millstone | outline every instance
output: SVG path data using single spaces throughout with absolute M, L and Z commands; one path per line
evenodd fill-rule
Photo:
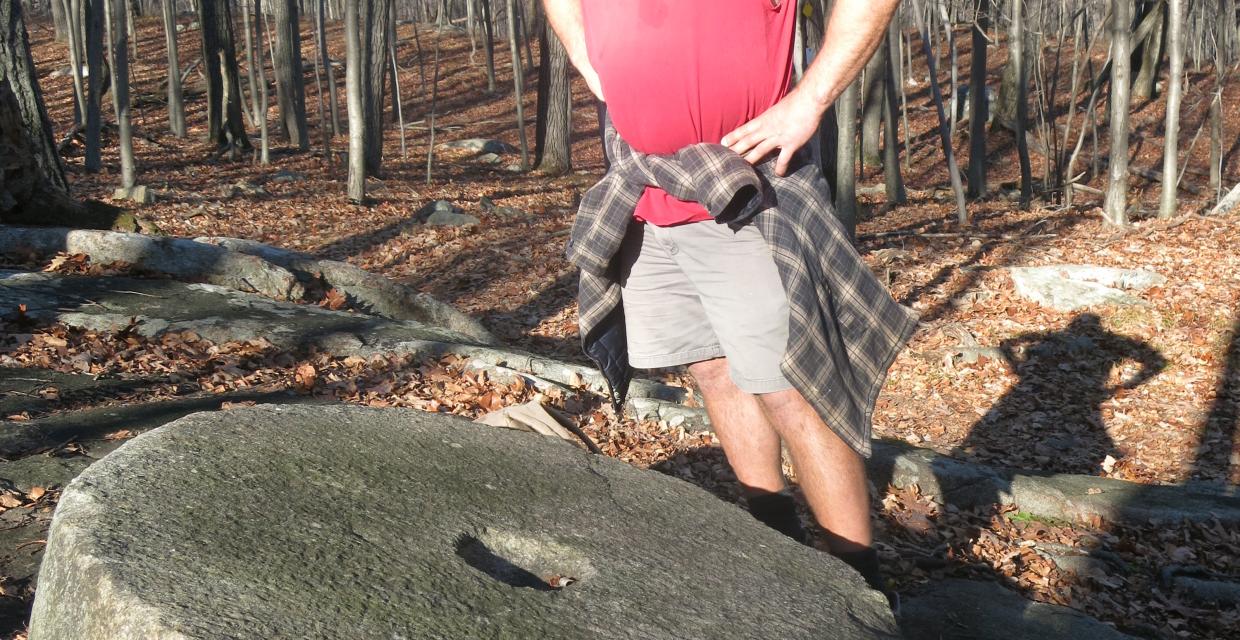
M 378 638 L 886 638 L 899 634 L 884 600 L 841 562 L 784 538 L 741 511 L 685 482 L 584 452 L 564 442 L 420 412 L 337 406 L 263 406 L 191 415 L 136 438 L 91 467 L 65 489 L 52 525 L 31 621 L 31 640 L 67 639 Z

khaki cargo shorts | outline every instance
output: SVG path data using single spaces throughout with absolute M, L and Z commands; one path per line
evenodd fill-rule
M 669 227 L 632 222 L 620 251 L 621 282 L 630 362 L 635 368 L 648 369 L 676 366 L 727 356 L 732 382 L 747 393 L 769 393 L 792 388 L 779 369 L 787 344 L 789 315 L 787 298 L 772 254 L 760 232 L 750 224 L 737 231 L 711 220 Z

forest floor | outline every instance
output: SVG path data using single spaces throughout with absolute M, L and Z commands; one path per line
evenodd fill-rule
M 909 202 L 892 206 L 875 190 L 864 190 L 858 247 L 898 300 L 920 312 L 923 324 L 892 368 L 874 419 L 876 437 L 896 439 L 971 460 L 1021 469 L 1089 474 L 1158 485 L 1192 482 L 1233 492 L 1240 479 L 1240 225 L 1235 217 L 1201 216 L 1211 201 L 1204 179 L 1206 140 L 1192 141 L 1206 111 L 1212 81 L 1206 73 L 1190 73 L 1180 139 L 1187 168 L 1180 218 L 1152 220 L 1160 184 L 1134 175 L 1131 193 L 1137 223 L 1123 230 L 1103 225 L 1095 196 L 1080 192 L 1071 208 L 1041 197 L 1026 211 L 1015 203 L 1016 159 L 1011 134 L 999 128 L 992 133 L 991 197 L 969 205 L 972 225 L 957 225 L 927 82 L 907 84 L 911 149 L 904 170 Z M 142 18 L 132 72 L 139 182 L 154 189 L 157 201 L 134 211 L 172 236 L 236 236 L 355 264 L 436 296 L 481 319 L 503 342 L 544 355 L 580 363 L 575 314 L 575 273 L 562 254 L 577 199 L 603 172 L 594 105 L 580 83 L 575 84 L 573 172 L 562 177 L 513 170 L 518 153 L 488 165 L 469 153 L 436 148 L 427 180 L 431 79 L 438 74 L 435 142 L 490 137 L 518 146 L 507 49 L 496 49 L 497 92 L 487 92 L 483 49 L 472 54 L 465 34 L 401 25 L 398 50 L 409 153 L 403 158 L 397 126 L 387 129 L 383 178 L 371 181 L 371 202 L 363 208 L 345 201 L 344 135 L 331 138 L 331 153 L 324 153 L 313 67 L 306 73 L 313 153 L 288 150 L 273 121 L 272 165 L 222 160 L 204 140 L 205 103 L 191 74 L 187 140 L 166 134 L 164 40 L 158 20 Z M 1240 581 L 1240 533 L 1215 524 L 1130 526 L 1041 522 L 1010 510 L 958 511 L 939 507 L 914 492 L 879 489 L 876 511 L 886 570 L 902 590 L 946 576 L 994 576 L 1032 599 L 1070 605 L 1137 635 L 1156 637 L 1233 637 L 1240 629 L 1240 612 L 1189 601 L 1159 582 L 1159 570 L 1171 564 L 1195 564 Z M 1062 314 L 1017 296 L 1006 266 L 1084 264 L 1154 270 L 1169 280 L 1141 294 L 1147 305 Z M 685 438 L 658 426 L 594 414 L 582 419 L 608 455 L 678 475 L 734 501 L 740 491 L 710 436 Z M 74 370 L 73 353 L 93 352 L 87 372 L 176 371 L 204 353 L 48 326 L 41 337 L 18 348 L 0 347 L 9 364 Z M 297 388 L 298 358 L 237 362 L 224 345 L 206 368 L 196 365 L 196 391 L 240 389 L 260 382 Z M 30 26 L 34 57 L 57 140 L 72 127 L 72 81 L 51 73 L 68 67 L 66 46 L 53 42 L 49 24 Z M 1077 576 L 1028 551 L 1031 540 L 1118 553 L 1127 569 L 1100 576 Z M 113 128 L 105 131 L 104 172 L 85 174 L 80 144 L 70 143 L 63 157 L 76 197 L 106 199 L 120 180 Z M 1162 100 L 1136 105 L 1132 164 L 1141 169 L 1161 169 Z M 473 416 L 521 395 L 468 385 L 446 388 L 418 388 L 436 399 L 435 409 Z M 413 223 L 413 214 L 434 200 L 447 200 L 483 220 L 476 228 L 435 228 Z M 395 395 L 325 385 L 302 390 L 347 400 L 389 405 Z M 1224 142 L 1240 140 L 1240 85 L 1226 86 Z M 968 342 L 1003 348 L 1013 357 L 965 363 L 950 354 Z M 191 29 L 179 35 L 183 69 L 199 57 L 198 33 Z M 1225 143 L 1224 185 L 1240 181 L 1240 155 Z M 524 218 L 499 217 L 485 210 L 482 199 L 530 213 Z M 523 94 L 528 138 L 534 137 L 535 93 Z M 331 57 L 343 61 L 343 38 L 333 26 Z M 860 184 L 881 186 L 882 176 L 867 166 Z M 310 25 L 304 26 L 306 61 L 314 63 Z M 676 384 L 692 384 L 682 372 L 660 374 Z M 967 161 L 967 138 L 960 134 L 954 144 Z M 991 55 L 995 85 L 1003 56 Z M 63 259 L 58 269 L 89 268 Z M 425 379 L 407 379 L 410 394 Z M 926 78 L 919 60 L 912 78 Z M 317 360 L 318 368 L 348 365 Z M 296 180 L 272 180 L 281 170 Z

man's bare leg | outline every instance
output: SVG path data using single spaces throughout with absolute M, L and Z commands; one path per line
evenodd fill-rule
M 868 488 L 863 460 L 852 449 L 830 430 L 799 392 L 792 390 L 756 395 L 743 392 L 731 381 L 726 358 L 694 363 L 689 367 L 702 393 L 715 432 L 739 480 L 749 491 L 787 500 L 786 496 L 774 496 L 786 486 L 782 472 L 781 439 L 790 451 L 799 484 L 818 522 L 826 532 L 829 551 L 859 571 L 873 589 L 886 590 L 872 542 Z M 777 523 L 795 517 L 794 507 L 789 501 L 774 508 L 784 514 L 754 515 L 775 528 L 783 530 Z M 755 500 L 750 497 L 751 511 Z
M 810 506 L 818 523 L 826 530 L 830 552 L 840 554 L 869 550 L 872 540 L 868 488 L 863 459 L 828 428 L 810 404 L 794 389 L 757 396 L 773 429 L 781 436 L 791 455 L 798 483 Z
M 770 424 L 756 396 L 747 393 L 735 386 L 731 379 L 726 357 L 690 364 L 688 368 L 702 394 L 713 429 L 739 482 L 751 491 L 777 493 L 785 489 L 785 479 L 782 472 L 780 437 Z

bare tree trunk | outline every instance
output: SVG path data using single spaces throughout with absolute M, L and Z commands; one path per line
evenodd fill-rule
M 297 0 L 275 0 L 272 6 L 272 15 L 275 26 L 275 55 L 273 61 L 274 72 L 276 76 L 277 100 L 281 116 L 280 123 L 281 132 L 288 137 L 291 143 L 304 151 L 310 148 L 307 126 L 301 45 L 299 9 Z
M 183 93 L 180 75 L 179 56 L 176 33 L 175 8 L 175 0 L 163 0 L 161 4 L 166 43 L 168 64 L 168 113 L 170 130 L 177 138 L 184 138 L 186 134 L 186 127 L 183 100 Z
M 268 85 L 265 76 L 265 68 L 263 52 L 263 41 L 265 34 L 262 21 L 262 0 L 253 0 L 254 5 L 253 20 L 253 36 L 255 55 L 251 63 L 251 68 L 256 70 L 257 93 L 253 95 L 256 106 L 257 123 L 260 133 L 260 147 L 258 160 L 260 164 L 265 165 L 270 164 L 269 105 Z
M 407 159 L 407 149 L 401 90 L 395 42 L 395 25 L 393 21 L 389 45 L 389 53 L 394 93 L 394 103 L 397 121 L 402 159 Z
M 1024 45 L 1023 0 L 1011 0 L 1012 8 L 1012 25 L 1010 49 L 1010 62 L 1016 71 L 1017 79 L 1015 89 L 1015 113 L 1014 132 L 1020 167 L 1021 180 L 1020 189 L 1020 205 L 1022 209 L 1027 209 L 1030 203 L 1032 192 L 1032 184 L 1031 167 L 1027 139 L 1027 127 L 1028 89 L 1027 66 L 1024 61 Z
M 942 93 L 938 85 L 934 54 L 930 47 L 929 36 L 930 31 L 926 26 L 924 17 L 921 11 L 919 0 L 913 0 L 913 10 L 929 70 L 931 95 L 937 110 L 940 138 L 947 165 L 950 180 L 956 199 L 958 219 L 959 224 L 966 225 L 970 222 L 959 168 L 953 150 L 947 116 L 944 106 Z
M 970 152 L 968 168 L 968 197 L 973 198 L 984 198 L 987 192 L 987 160 L 986 129 L 989 107 L 986 82 L 987 70 L 987 50 L 988 44 L 985 32 L 988 27 L 989 9 L 989 0 L 975 0 L 974 9 L 974 22 L 971 32 L 971 54 L 969 108 L 970 112 L 969 119 Z
M 1131 88 L 1133 97 L 1142 100 L 1147 100 L 1153 97 L 1155 93 L 1158 71 L 1163 55 L 1163 34 L 1165 22 L 1166 0 L 1158 0 L 1147 3 L 1148 12 L 1145 17 L 1150 21 L 1151 27 L 1145 37 L 1139 39 L 1140 45 L 1138 53 L 1141 63 Z
M 0 214 L 7 214 L 15 207 L 40 206 L 38 197 L 43 194 L 56 194 L 67 198 L 68 184 L 53 143 L 50 123 L 37 79 L 20 2 L 0 2 L 0 112 L 0 138 L 13 148 L 5 152 L 6 170 L 0 174 L 0 191 L 13 198 L 0 198 Z
M 80 2 L 76 0 L 53 0 L 63 7 L 63 12 L 67 21 L 66 29 L 75 101 L 74 128 L 84 125 L 86 105 L 86 95 L 81 70 L 83 59 L 82 42 L 84 38 L 82 27 L 83 19 Z
M 101 165 L 102 95 L 104 91 L 103 30 L 104 11 L 103 0 L 86 0 L 84 15 L 88 81 L 84 165 L 85 170 L 90 173 L 99 172 Z
M 111 61 L 110 67 L 112 91 L 112 100 L 118 128 L 118 142 L 121 165 L 121 187 L 128 190 L 135 186 L 135 170 L 130 113 L 129 96 L 128 61 L 126 21 L 126 10 L 127 0 L 105 0 L 105 9 L 108 14 L 105 24 L 109 45 Z
M 566 49 L 551 28 L 549 22 L 544 21 L 540 46 L 540 63 L 538 85 L 538 99 L 536 137 L 536 167 L 540 172 L 551 175 L 561 175 L 571 170 L 571 93 L 568 58 Z
M 887 203 L 902 204 L 908 199 L 901 175 L 898 157 L 899 151 L 898 133 L 899 123 L 899 113 L 895 98 L 898 79 L 893 61 L 898 57 L 897 42 L 900 36 L 897 23 L 894 19 L 888 29 L 887 39 L 884 45 L 888 50 L 885 61 L 884 78 L 885 84 L 884 99 L 885 111 L 883 120 L 885 124 L 883 147 L 884 158 L 883 163 Z
M 0 175 L 0 223 L 23 224 L 46 224 L 50 221 L 65 225 L 81 224 L 86 209 L 70 199 L 64 173 L 54 147 L 50 124 L 38 84 L 20 2 L 0 2 L 0 139 L 6 144 L 5 169 Z
M 879 141 L 884 101 L 884 77 L 886 66 L 886 47 L 880 46 L 865 66 L 864 73 L 862 101 L 861 156 L 863 166 L 877 166 L 880 161 L 880 150 Z
M 857 79 L 844 90 L 837 99 L 835 105 L 837 124 L 836 162 L 834 203 L 836 216 L 847 230 L 850 237 L 855 237 L 856 227 L 858 221 L 856 195 L 857 134 L 858 101 L 861 81 Z
M 484 29 L 484 43 L 486 55 L 487 90 L 490 94 L 496 92 L 495 70 L 494 47 L 494 24 L 491 4 L 491 0 L 481 0 L 483 17 L 482 21 Z
M 1170 218 L 1175 215 L 1178 180 L 1177 166 L 1179 114 L 1182 90 L 1183 62 L 1183 40 L 1182 36 L 1183 8 L 1181 0 L 1168 0 L 1168 28 L 1167 37 L 1169 41 L 1170 71 L 1168 82 L 1162 187 L 1159 218 Z
M 54 40 L 57 42 L 66 42 L 69 37 L 71 20 L 70 19 L 68 9 L 60 0 L 52 0 L 49 3 L 53 19 L 54 33 Z
M 1112 33 L 1112 53 L 1110 123 L 1111 141 L 1109 175 L 1104 205 L 1104 216 L 1108 223 L 1118 226 L 1127 226 L 1129 222 L 1127 211 L 1128 170 L 1128 136 L 1129 114 L 1130 45 L 1131 3 L 1127 0 L 1113 0 L 1111 29 Z
M 365 112 L 363 94 L 365 84 L 363 50 L 359 22 L 360 2 L 369 0 L 359 0 L 359 2 L 346 2 L 344 6 L 345 20 L 345 36 L 347 53 L 346 64 L 346 92 L 348 107 L 349 137 L 348 200 L 357 204 L 364 204 L 366 171 L 365 150 L 366 145 L 365 128 Z
M 523 71 L 519 43 L 517 35 L 517 23 L 516 4 L 515 0 L 507 0 L 508 24 L 509 41 L 512 59 L 512 68 L 515 98 L 517 128 L 519 136 L 522 159 L 521 167 L 523 171 L 529 169 L 529 156 L 528 143 L 525 130 L 523 98 Z
M 251 148 L 242 121 L 239 74 L 234 43 L 230 0 L 198 0 L 202 38 L 203 62 L 208 77 L 208 137 L 235 159 L 240 150 Z
M 465 0 L 466 12 L 466 27 L 467 35 L 470 41 L 470 60 L 471 64 L 474 62 L 477 48 L 475 21 L 475 0 Z
M 1221 197 L 1222 143 L 1222 98 L 1225 74 L 1224 67 L 1230 65 L 1233 59 L 1236 30 L 1231 20 L 1235 15 L 1235 6 L 1232 0 L 1218 0 L 1215 31 L 1217 45 L 1219 49 L 1214 65 L 1214 80 L 1215 84 L 1209 110 L 1209 117 L 1211 130 L 1210 157 L 1210 186 L 1215 198 Z
M 392 0 L 366 0 L 362 5 L 362 13 L 359 17 L 363 28 L 363 58 L 365 62 L 366 84 L 364 91 L 366 146 L 365 150 L 367 174 L 376 177 L 381 176 L 383 152 L 383 113 L 386 94 L 386 82 L 388 75 L 386 55 L 393 10 Z
M 948 0 L 944 0 L 944 3 L 940 5 L 940 9 L 946 41 L 948 45 L 950 66 L 949 80 L 951 107 L 949 113 L 953 115 L 949 118 L 950 134 L 953 139 L 956 133 L 957 113 L 959 113 L 959 93 L 956 89 L 959 85 L 958 58 L 958 52 L 955 34 L 948 8 Z
M 243 31 L 245 50 L 245 55 L 247 71 L 247 80 L 250 98 L 249 103 L 249 110 L 246 114 L 252 125 L 258 126 L 259 114 L 259 91 L 255 72 L 256 62 L 262 65 L 261 51 L 259 57 L 255 56 L 252 34 L 254 30 L 250 26 L 251 16 L 256 21 L 258 20 L 256 0 L 249 0 L 249 5 L 253 10 L 247 9 L 247 4 L 245 0 L 241 0 L 239 7 L 242 14 Z
M 334 69 L 329 56 L 327 44 L 327 37 L 325 31 L 325 12 L 326 0 L 318 0 L 318 8 L 316 14 L 317 44 L 320 58 L 323 62 L 329 97 L 329 108 L 331 116 L 331 136 L 339 134 L 341 127 L 339 113 L 337 89 L 334 73 Z
M 333 134 L 327 118 L 327 113 L 325 107 L 323 75 L 323 60 L 317 45 L 318 35 L 316 30 L 314 53 L 314 70 L 317 120 L 319 127 L 319 132 L 322 137 L 322 156 L 325 168 L 331 171 L 331 138 Z
M 430 111 L 428 119 L 428 141 L 426 175 L 425 179 L 427 186 L 431 184 L 433 176 L 434 156 L 436 133 L 436 121 L 439 73 L 440 69 L 440 57 L 442 30 L 437 29 L 435 38 L 434 63 Z
M 139 60 L 138 45 L 138 39 L 134 19 L 135 13 L 141 10 L 137 5 L 137 0 L 118 0 L 124 3 L 123 11 L 125 17 L 124 26 L 127 30 L 128 39 L 132 48 L 132 55 L 135 60 Z M 122 26 L 118 21 L 118 29 Z

